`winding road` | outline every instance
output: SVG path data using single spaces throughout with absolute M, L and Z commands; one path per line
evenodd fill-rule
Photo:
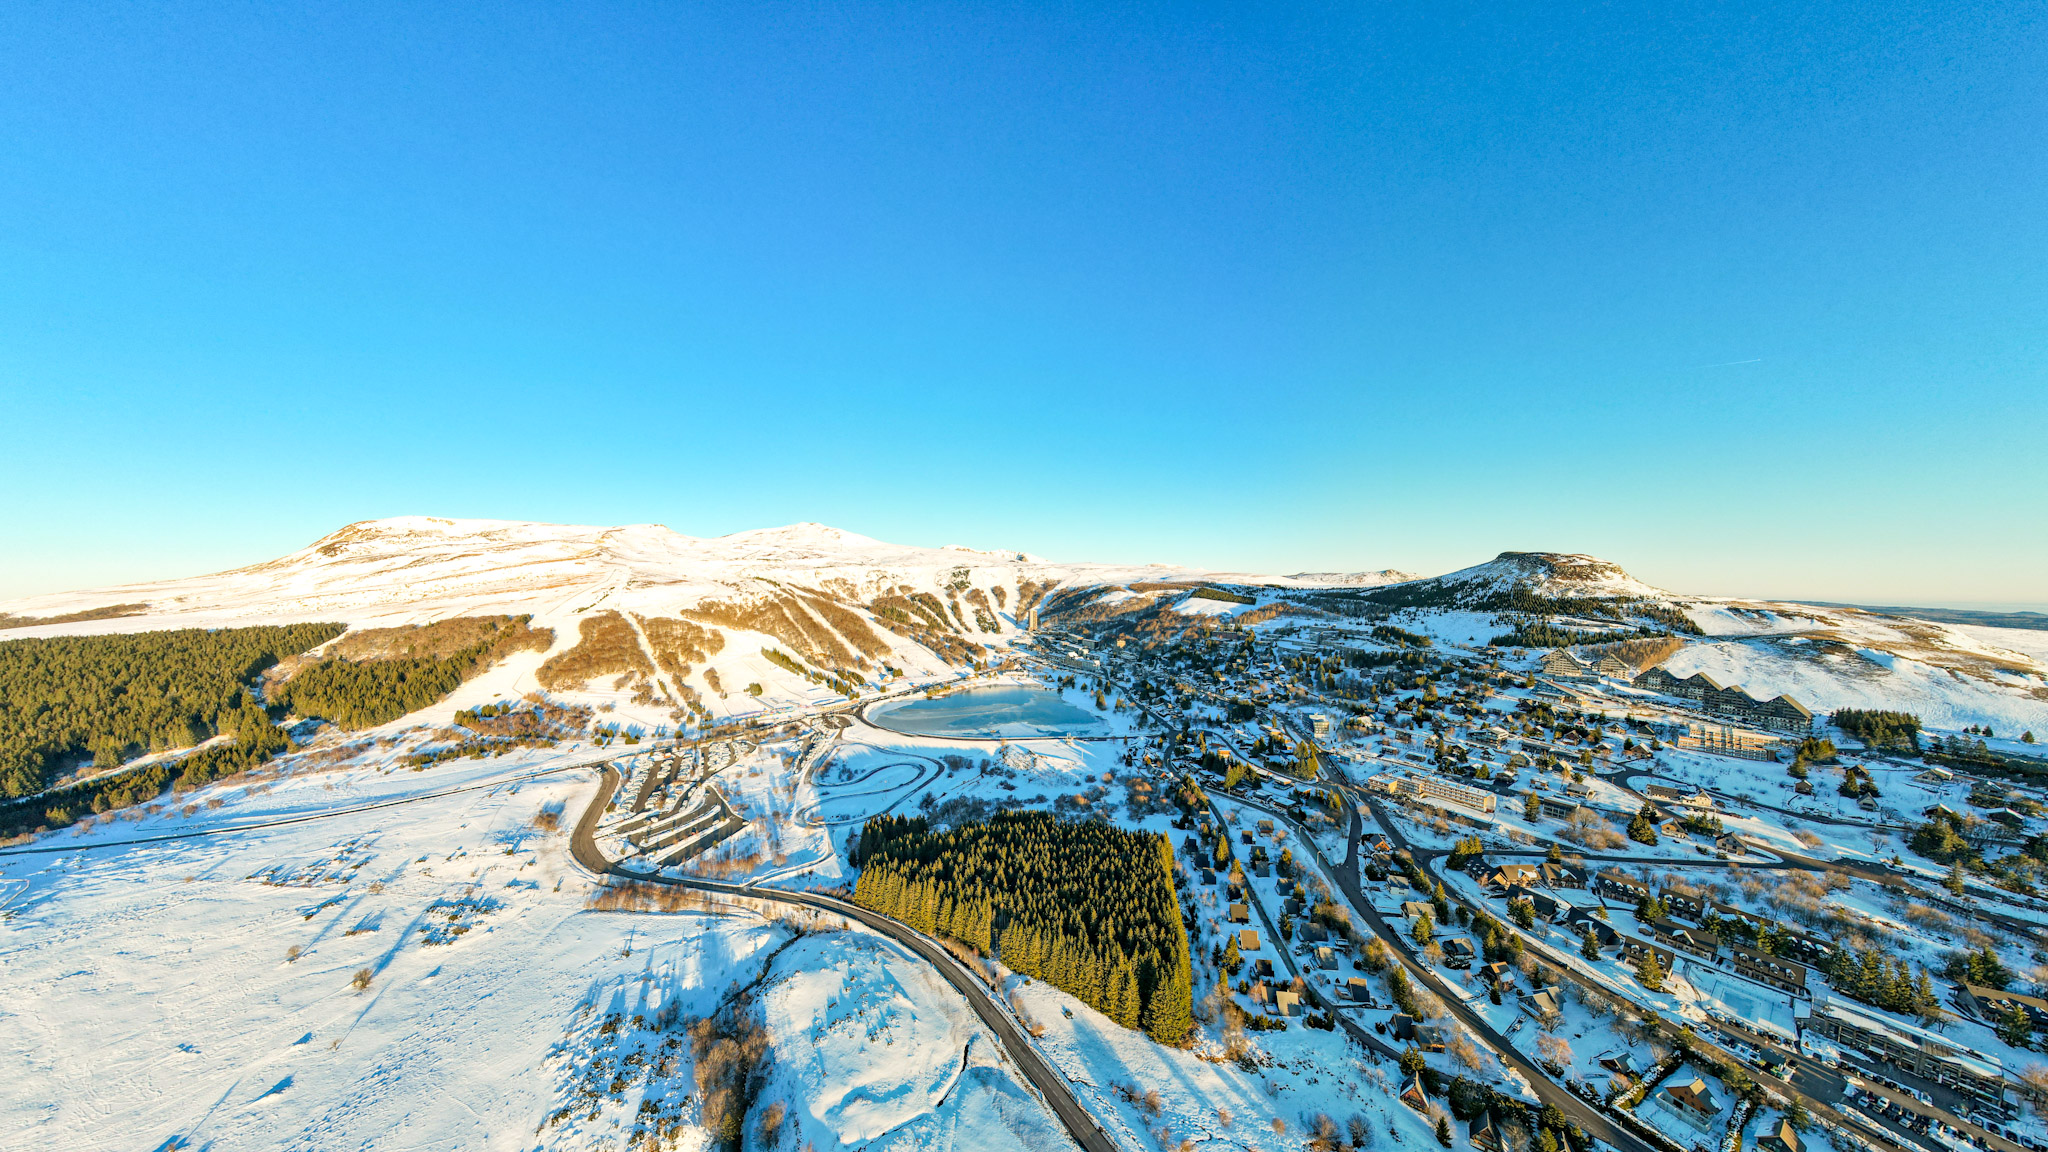
M 899 922 L 842 899 L 820 893 L 758 887 L 692 878 L 673 878 L 618 869 L 596 849 L 594 830 L 620 779 L 617 769 L 607 764 L 598 787 L 572 833 L 571 852 L 578 864 L 593 874 L 828 911 L 856 921 L 906 947 L 928 963 L 962 995 L 1074 1139 L 1086 1152 L 1117 1152 L 1117 1147 L 1075 1097 L 1067 1079 L 1050 1066 L 1031 1044 L 1020 1024 L 998 1003 L 979 979 L 945 949 Z

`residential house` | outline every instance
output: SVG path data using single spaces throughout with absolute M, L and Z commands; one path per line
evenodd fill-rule
M 1293 1017 L 1299 1015 L 1301 998 L 1300 994 L 1292 991 L 1278 991 L 1273 998 L 1273 1006 L 1275 1014 L 1284 1017 Z
M 1488 874 L 1485 881 L 1490 888 L 1497 891 L 1505 891 L 1512 888 L 1533 886 L 1541 882 L 1542 874 L 1539 866 L 1526 864 L 1510 864 L 1497 867 Z
M 1757 1138 L 1756 1144 L 1767 1152 L 1803 1152 L 1801 1139 L 1797 1131 L 1790 1122 L 1782 1117 Z
M 1406 901 L 1401 904 L 1401 912 L 1404 918 L 1413 921 L 1424 915 L 1434 916 L 1435 909 L 1433 904 L 1427 901 Z
M 1444 965 L 1449 968 L 1458 969 L 1469 969 L 1475 958 L 1475 951 L 1469 941 L 1463 937 L 1451 937 L 1441 941 L 1441 947 L 1444 957 Z
M 1248 903 L 1236 902 L 1228 905 L 1228 918 L 1231 923 L 1241 924 L 1248 923 L 1250 918 L 1250 911 Z
M 1342 987 L 1348 998 L 1353 1002 L 1366 1003 L 1371 1001 L 1371 994 L 1368 980 L 1364 977 L 1350 977 Z
M 1337 952 L 1329 946 L 1319 946 L 1312 951 L 1318 967 L 1325 970 L 1333 970 L 1338 967 Z
M 1252 929 L 1243 929 L 1238 932 L 1237 939 L 1240 952 L 1257 951 L 1261 948 L 1259 933 Z
M 1507 962 L 1493 962 L 1480 967 L 1479 974 L 1482 980 L 1489 985 L 1502 987 L 1504 989 L 1513 989 L 1515 981 L 1515 971 Z
M 1446 1051 L 1446 1041 L 1443 1027 L 1437 1025 L 1417 1023 L 1412 1030 L 1414 1044 L 1422 1051 L 1428 1053 L 1441 1053 Z
M 1414 1040 L 1414 1030 L 1417 1024 L 1416 1018 L 1404 1013 L 1393 1013 L 1387 1022 L 1389 1034 L 1398 1042 Z
M 1534 992 L 1522 998 L 1519 1007 L 1521 1013 L 1541 1022 L 1561 1016 L 1562 1006 L 1558 992 L 1552 988 L 1546 988 Z
M 1576 800 L 1566 797 L 1553 796 L 1547 793 L 1542 793 L 1537 795 L 1539 812 L 1544 816 L 1562 820 L 1569 820 L 1577 814 L 1583 806 Z
M 1468 1125 L 1468 1141 L 1470 1146 L 1483 1152 L 1505 1152 L 1505 1146 L 1489 1111 L 1473 1118 Z
M 1663 1109 L 1697 1132 L 1706 1133 L 1720 1113 L 1720 1107 L 1703 1078 L 1695 1076 L 1687 1082 L 1669 1084 L 1658 1093 L 1656 1097 Z
M 1399 1095 L 1401 1102 L 1417 1112 L 1426 1113 L 1429 1105 L 1429 1099 L 1419 1074 L 1411 1077 L 1403 1087 Z

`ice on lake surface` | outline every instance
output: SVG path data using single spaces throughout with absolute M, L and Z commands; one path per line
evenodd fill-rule
M 931 699 L 922 699 L 869 711 L 867 719 L 878 726 L 904 734 L 941 737 L 982 736 L 1014 738 L 1104 735 L 1109 729 L 1100 717 L 1067 701 L 1059 693 L 1031 687 L 1012 685 L 970 689 Z

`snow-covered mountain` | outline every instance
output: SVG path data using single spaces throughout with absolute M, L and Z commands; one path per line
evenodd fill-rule
M 1226 616 L 1267 609 L 1254 619 L 1368 611 L 1459 643 L 1482 642 L 1532 613 L 1566 628 L 1673 629 L 1694 634 L 1667 665 L 1675 672 L 1705 671 L 1765 696 L 1789 691 L 1818 712 L 1846 706 L 1918 710 L 1932 726 L 2048 730 L 2048 669 L 2033 649 L 2038 636 L 2007 629 L 1956 626 L 1851 608 L 1680 595 L 1640 581 L 1612 562 L 1581 554 L 1505 552 L 1481 564 L 1427 579 L 1390 570 L 1265 576 L 1167 565 L 1062 564 L 1017 551 L 899 545 L 811 522 L 698 539 L 655 524 L 602 527 L 403 516 L 352 524 L 280 559 L 207 576 L 41 596 L 0 605 L 9 627 L 0 638 L 303 621 L 339 621 L 358 629 L 423 624 L 465 616 L 527 615 L 555 636 L 548 651 L 519 653 L 444 704 L 446 709 L 540 687 L 542 664 L 578 644 L 589 621 L 613 617 L 651 651 L 661 621 L 680 620 L 713 634 L 696 656 L 618 681 L 593 675 L 586 694 L 651 724 L 665 721 L 680 700 L 722 716 L 797 705 L 829 695 L 819 678 L 850 671 L 867 678 L 945 679 L 1011 644 L 1034 605 L 1100 623 Z M 1247 604 L 1193 596 L 1198 583 L 1233 588 Z M 797 656 L 805 676 L 775 657 Z

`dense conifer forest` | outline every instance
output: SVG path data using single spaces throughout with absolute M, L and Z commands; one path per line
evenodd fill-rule
M 1191 1028 L 1192 976 L 1187 938 L 1176 901 L 1169 843 L 1158 835 L 1121 830 L 1101 821 L 1061 822 L 1048 813 L 1016 812 L 933 832 L 923 818 L 877 817 L 866 823 L 852 854 L 861 871 L 854 898 L 862 905 L 898 918 L 921 932 L 955 939 L 996 957 L 1014 972 L 1046 980 L 1129 1028 L 1143 1030 L 1162 1043 L 1180 1044 Z
M 544 649 L 552 643 L 553 632 L 528 628 L 530 616 L 464 617 L 421 627 L 368 630 L 345 637 L 331 658 L 301 668 L 272 693 L 275 699 L 300 715 L 327 719 L 344 728 L 357 729 L 385 723 L 442 699 L 471 676 L 522 648 Z
M 108 635 L 0 641 L 0 796 L 19 797 L 40 791 L 61 771 L 88 757 L 101 769 L 149 752 L 188 746 L 244 727 L 249 710 L 262 711 L 246 694 L 245 685 L 274 664 L 331 640 L 345 630 L 343 624 L 301 624 L 214 630 L 191 629 Z

